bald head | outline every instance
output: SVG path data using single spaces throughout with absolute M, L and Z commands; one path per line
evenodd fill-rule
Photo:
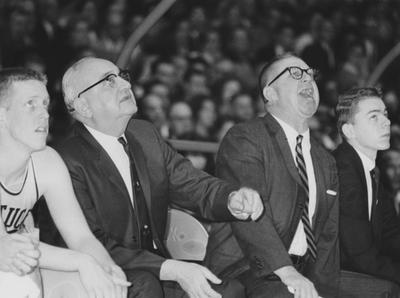
M 73 106 L 73 102 L 80 92 L 89 86 L 95 81 L 96 81 L 98 76 L 97 71 L 99 65 L 106 64 L 110 64 L 111 68 L 119 69 L 113 63 L 107 60 L 98 58 L 90 57 L 85 57 L 74 63 L 65 73 L 62 80 L 62 88 L 64 96 L 64 100 L 67 107 L 70 111 L 74 110 Z
M 136 102 L 131 87 L 129 75 L 129 71 L 120 71 L 118 67 L 113 63 L 107 60 L 90 57 L 79 60 L 68 69 L 63 77 L 62 86 L 66 105 L 74 118 L 97 130 L 110 135 L 118 136 L 125 130 L 126 126 L 133 114 L 137 112 Z
M 259 76 L 259 87 L 260 93 L 264 101 L 264 102 L 268 102 L 268 99 L 264 97 L 263 90 L 267 85 L 277 74 L 281 69 L 280 65 L 286 60 L 292 58 L 298 58 L 297 56 L 290 54 L 283 54 L 285 55 L 278 56 L 273 59 L 264 65 L 261 69 Z

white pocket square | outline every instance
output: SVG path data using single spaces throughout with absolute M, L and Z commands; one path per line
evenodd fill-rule
M 329 189 L 326 191 L 327 194 L 335 196 L 333 195 L 337 195 L 337 192 Z

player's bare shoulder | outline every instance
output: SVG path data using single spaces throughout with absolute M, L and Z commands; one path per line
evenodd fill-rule
M 34 165 L 36 175 L 40 184 L 46 184 L 49 182 L 53 181 L 59 177 L 60 172 L 64 172 L 65 166 L 61 158 L 57 152 L 52 148 L 46 145 L 46 149 L 32 153 L 31 157 Z

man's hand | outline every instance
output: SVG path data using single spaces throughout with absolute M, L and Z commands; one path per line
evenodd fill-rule
M 206 268 L 200 265 L 193 263 L 186 262 L 175 260 L 165 260 L 161 267 L 160 274 L 160 280 L 172 280 L 178 282 L 184 291 L 188 294 L 190 298 L 221 298 L 221 295 L 212 289 L 207 280 L 208 280 L 215 284 L 220 284 L 221 280 L 216 277 L 213 273 Z
M 130 285 L 130 283 L 126 282 L 126 284 L 122 285 L 124 282 L 119 275 L 120 274 L 119 270 L 113 267 L 109 267 L 105 269 L 93 258 L 87 255 L 83 255 L 79 261 L 79 269 L 80 277 L 83 285 L 88 294 L 88 298 L 126 298 L 127 291 L 121 291 L 122 286 L 126 287 Z
M 259 195 L 256 191 L 249 188 L 242 187 L 237 191 L 233 192 L 229 195 L 228 204 L 228 208 L 232 215 L 238 219 L 242 220 L 246 220 L 250 216 L 253 221 L 257 220 L 261 215 L 264 209 L 263 203 Z
M 295 298 L 319 298 L 318 294 L 312 282 L 299 273 L 293 266 L 285 266 L 274 271 L 275 274 L 279 276 L 282 281 L 288 288 L 288 290 L 292 290 Z
M 22 276 L 31 272 L 36 268 L 38 264 L 38 260 L 40 256 L 40 252 L 37 247 L 37 246 L 30 237 L 26 235 L 16 234 L 4 234 L 0 236 L 0 271 L 10 271 L 20 276 Z
M 128 289 L 127 288 L 131 286 L 131 283 L 127 281 L 126 276 L 122 269 L 118 266 L 114 264 L 109 266 L 108 267 L 108 271 L 107 271 L 111 276 L 113 281 L 117 288 L 118 295 L 120 295 L 116 297 L 121 297 L 126 298 L 127 296 Z

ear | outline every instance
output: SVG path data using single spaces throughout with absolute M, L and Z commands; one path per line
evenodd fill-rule
M 77 113 L 86 118 L 91 118 L 93 114 L 91 109 L 86 100 L 84 97 L 78 97 L 80 98 L 76 98 L 73 102 L 74 108 L 75 109 Z
M 278 99 L 277 93 L 276 93 L 275 89 L 269 86 L 265 86 L 262 91 L 263 91 L 263 100 L 265 104 L 270 103 L 276 102 Z
M 346 123 L 342 125 L 342 131 L 345 136 L 347 139 L 351 139 L 354 138 L 354 132 L 353 125 L 349 123 Z

